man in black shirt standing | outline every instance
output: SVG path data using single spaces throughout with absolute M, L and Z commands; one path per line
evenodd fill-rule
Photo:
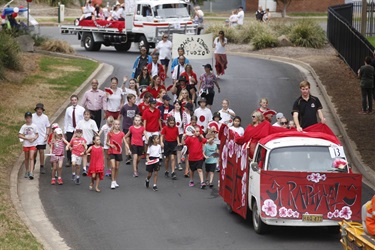
M 293 119 L 296 125 L 297 131 L 302 132 L 304 128 L 308 127 L 314 124 L 318 123 L 317 116 L 319 116 L 321 123 L 325 124 L 326 120 L 324 117 L 322 110 L 322 106 L 320 101 L 317 97 L 310 95 L 310 83 L 307 81 L 302 81 L 300 84 L 301 96 L 294 102 L 293 109 Z

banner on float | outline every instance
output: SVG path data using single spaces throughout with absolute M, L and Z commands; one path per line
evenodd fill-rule
M 179 47 L 183 47 L 185 51 L 185 55 L 189 60 L 194 59 L 212 59 L 214 50 L 213 47 L 213 42 L 212 33 L 208 34 L 198 35 L 173 34 L 173 41 L 172 58 L 176 58 L 178 55 L 177 50 Z

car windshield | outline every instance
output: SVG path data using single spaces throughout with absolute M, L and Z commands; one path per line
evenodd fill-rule
M 278 148 L 271 151 L 269 155 L 268 165 L 267 170 L 288 171 L 296 171 L 319 172 L 334 171 L 338 169 L 333 166 L 334 160 L 337 158 L 332 158 L 328 147 L 324 146 L 297 146 L 293 147 L 288 147 Z
M 189 15 L 186 6 L 185 6 L 182 4 L 164 4 L 162 5 L 158 5 L 154 7 L 154 11 L 155 15 L 156 16 L 160 18 L 176 18 L 189 17 Z

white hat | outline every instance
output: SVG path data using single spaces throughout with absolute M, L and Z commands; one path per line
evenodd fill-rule
M 56 134 L 61 134 L 62 136 L 63 132 L 61 128 L 56 128 L 55 131 Z
M 280 119 L 284 117 L 283 113 L 277 113 L 276 115 L 276 119 Z

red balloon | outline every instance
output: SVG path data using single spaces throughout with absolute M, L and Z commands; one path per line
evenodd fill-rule
M 11 13 L 12 17 L 16 18 L 18 15 L 18 13 L 12 13 L 12 15 Z
M 4 19 L 6 18 L 5 15 L 1 15 L 1 18 Z
M 23 9 L 25 7 L 23 6 L 19 6 L 19 9 Z

